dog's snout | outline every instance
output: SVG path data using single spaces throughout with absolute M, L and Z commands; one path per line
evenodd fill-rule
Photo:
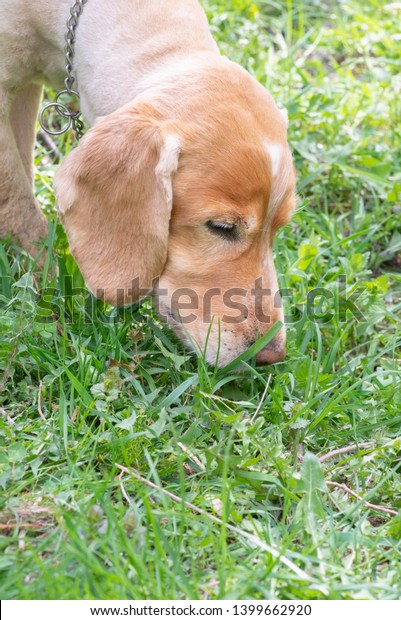
M 256 359 L 257 364 L 271 364 L 279 362 L 284 360 L 286 353 L 285 341 L 281 338 L 276 336 L 273 340 L 269 343 L 257 354 Z

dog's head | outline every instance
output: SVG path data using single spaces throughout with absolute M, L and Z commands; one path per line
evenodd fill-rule
M 69 237 L 70 246 L 91 291 L 112 304 L 130 304 L 153 290 L 158 310 L 180 337 L 205 352 L 208 362 L 224 365 L 243 351 L 283 316 L 272 255 L 273 237 L 278 228 L 289 221 L 295 206 L 295 176 L 286 137 L 286 119 L 265 90 L 241 68 L 225 61 L 222 65 L 198 79 L 195 87 L 177 93 L 175 102 L 165 93 L 140 98 L 98 121 L 66 159 L 56 178 L 56 192 L 59 211 Z M 285 352 L 285 334 L 283 328 L 275 338 L 258 356 L 260 362 L 273 362 L 282 359 Z

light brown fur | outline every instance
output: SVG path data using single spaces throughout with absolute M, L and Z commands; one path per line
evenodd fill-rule
M 91 291 L 113 304 L 130 303 L 152 289 L 160 312 L 183 339 L 206 353 L 208 361 L 226 364 L 283 317 L 272 256 L 273 234 L 291 218 L 295 203 L 294 193 L 295 177 L 286 138 L 286 121 L 265 89 L 242 68 L 219 55 L 205 27 L 204 15 L 195 0 L 173 0 L 167 20 L 156 18 L 163 2 L 154 0 L 130 10 L 127 3 L 126 20 L 131 13 L 146 26 L 145 31 L 136 24 L 138 40 L 114 52 L 108 55 L 102 83 L 96 65 L 100 52 L 94 45 L 109 5 L 102 0 L 89 0 L 80 19 L 76 50 L 77 74 L 84 112 L 94 126 L 68 156 L 56 177 L 56 195 L 60 216 L 68 234 L 73 253 Z M 29 152 L 32 140 L 32 117 L 24 129 L 22 117 L 31 117 L 38 86 L 28 87 L 32 104 L 28 115 L 6 84 L 7 68 L 0 60 L 0 112 L 2 97 L 6 110 L 0 129 L 0 141 L 9 146 L 0 158 L 6 173 L 0 188 L 4 230 L 10 230 L 27 247 L 43 233 L 43 219 L 32 197 Z M 49 16 L 50 39 L 56 47 L 69 1 L 41 2 Z M 258 357 L 260 362 L 274 362 L 284 357 L 285 334 L 283 329 Z M 190 20 L 199 27 L 198 37 L 184 39 L 182 28 Z M 236 226 L 234 240 L 214 228 L 216 223 Z M 119 21 L 114 43 L 123 43 L 128 31 Z M 21 85 L 41 79 L 35 66 L 31 77 L 21 76 Z M 260 298 L 252 293 L 257 282 L 271 293 Z M 42 37 L 32 18 L 28 29 L 31 37 Z M 49 76 L 54 70 L 54 62 L 46 64 L 42 73 Z M 0 0 L 0 21 L 7 13 L 1 13 L 10 0 Z M 121 78 L 122 67 L 125 75 L 134 74 L 135 80 Z M 20 10 L 26 1 L 16 0 Z M 35 216 L 26 219 L 29 209 Z

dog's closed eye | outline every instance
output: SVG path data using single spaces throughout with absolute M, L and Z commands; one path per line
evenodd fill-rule
M 239 240 L 240 235 L 238 226 L 235 224 L 223 221 L 208 220 L 206 223 L 207 228 L 214 234 L 218 235 L 223 238 L 229 241 L 235 241 Z

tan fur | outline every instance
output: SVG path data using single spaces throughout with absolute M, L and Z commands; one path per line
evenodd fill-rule
M 295 177 L 286 138 L 286 118 L 263 87 L 239 66 L 220 56 L 208 30 L 204 14 L 196 0 L 172 0 L 167 11 L 163 0 L 121 0 L 117 5 L 104 0 L 88 0 L 78 26 L 75 65 L 83 112 L 93 127 L 66 159 L 56 177 L 56 195 L 60 216 L 69 236 L 70 246 L 91 291 L 112 304 L 131 303 L 155 286 L 154 295 L 160 311 L 180 337 L 206 353 L 207 361 L 226 364 L 283 317 L 271 251 L 274 232 L 290 219 L 295 203 L 294 193 Z M 48 78 L 56 86 L 63 80 L 63 34 L 71 0 L 13 0 L 0 0 L 0 195 L 1 232 L 11 231 L 27 247 L 44 232 L 44 221 L 31 192 L 32 111 L 37 103 L 37 84 Z M 274 362 L 284 357 L 285 330 L 258 356 L 261 362 Z M 208 221 L 235 223 L 239 239 L 229 240 L 209 229 Z M 256 281 L 272 292 L 260 299 L 252 293 Z M 174 301 L 180 293 L 180 308 Z M 21 101 L 26 88 L 26 105 Z
M 151 292 L 153 280 L 161 274 L 167 257 L 169 226 L 172 204 L 172 175 L 178 167 L 179 144 L 170 137 L 162 134 L 155 112 L 148 106 L 143 104 L 135 107 L 130 105 L 113 113 L 94 127 L 67 159 L 58 174 L 56 192 L 60 216 L 69 236 L 71 250 L 79 264 L 88 286 L 95 295 L 114 305 L 130 304 L 138 298 L 131 290 L 134 278 L 138 278 L 138 288 Z

